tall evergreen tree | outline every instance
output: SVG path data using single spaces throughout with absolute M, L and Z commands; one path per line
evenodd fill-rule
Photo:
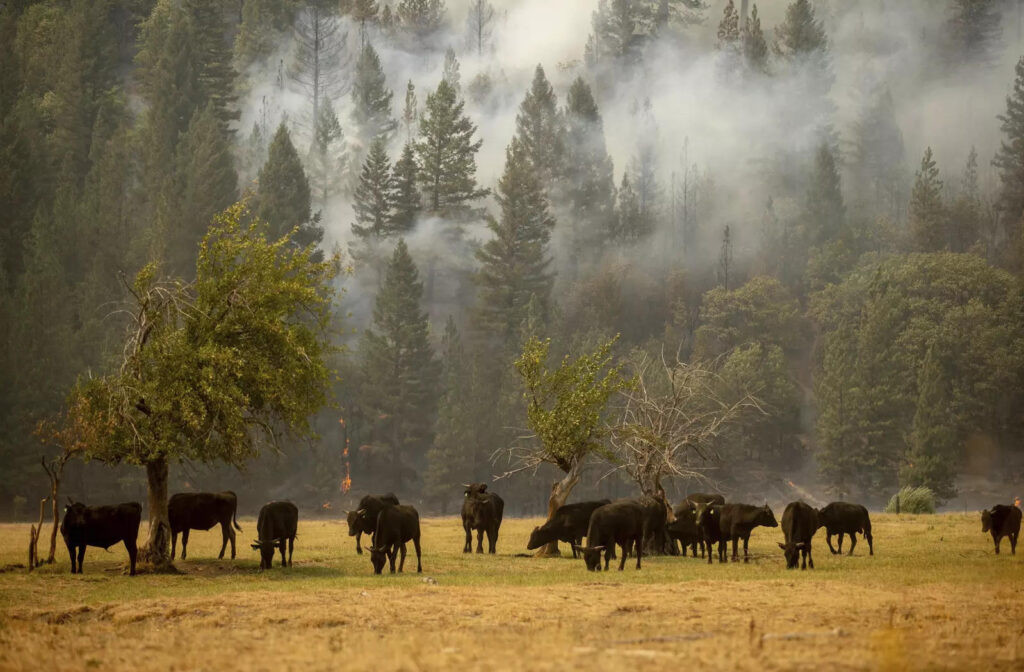
M 521 141 L 514 137 L 506 152 L 505 170 L 498 183 L 496 198 L 501 208 L 500 219 L 489 218 L 488 227 L 494 236 L 477 251 L 477 258 L 481 263 L 478 279 L 479 290 L 477 314 L 479 325 L 505 345 L 518 335 L 531 300 L 538 302 L 544 320 L 550 308 L 550 296 L 553 280 L 549 267 L 548 245 L 554 221 L 550 214 L 542 185 Z
M 618 192 L 618 204 L 616 216 L 614 223 L 615 227 L 611 237 L 616 240 L 623 242 L 634 242 L 647 235 L 650 231 L 647 227 L 648 222 L 643 218 L 637 196 L 629 176 L 629 171 L 625 171 Z
M 294 49 L 289 63 L 288 74 L 301 90 L 307 101 L 303 121 L 311 131 L 320 115 L 321 105 L 326 101 L 336 99 L 343 91 L 346 85 L 347 57 L 347 32 L 343 31 L 335 4 L 318 1 L 309 3 L 297 16 L 293 26 Z
M 416 151 L 420 185 L 426 211 L 432 214 L 457 217 L 468 215 L 471 201 L 487 195 L 488 191 L 478 187 L 475 178 L 476 167 L 475 156 L 483 141 L 472 139 L 477 128 L 464 113 L 464 102 L 458 99 L 456 92 L 447 81 L 442 80 L 435 91 L 427 96 L 425 114 L 420 123 L 420 138 L 416 145 Z
M 543 185 L 552 185 L 561 178 L 564 171 L 565 124 L 559 110 L 553 88 L 547 79 L 542 66 L 538 64 L 530 88 L 520 106 L 516 119 L 516 136 L 537 173 Z
M 753 72 L 768 73 L 769 48 L 762 29 L 760 18 L 756 4 L 754 4 L 749 18 L 744 26 L 743 43 L 743 50 L 747 68 Z
M 402 115 L 402 123 L 406 129 L 406 142 L 411 142 L 416 134 L 416 128 L 419 115 L 418 102 L 413 81 L 408 80 Z
M 852 129 L 851 171 L 854 182 L 853 190 L 863 201 L 859 207 L 876 214 L 888 215 L 895 221 L 906 199 L 903 135 L 895 115 L 895 107 L 889 89 L 878 89 L 866 93 L 864 106 Z
M 397 12 L 402 28 L 415 40 L 421 44 L 435 35 L 443 26 L 446 19 L 446 9 L 444 0 L 401 0 L 398 5 Z
M 967 159 L 961 181 L 959 193 L 951 204 L 948 217 L 949 227 L 949 239 L 951 251 L 960 253 L 967 252 L 979 239 L 981 233 L 983 213 L 978 178 L 977 153 L 973 146 Z
M 929 146 L 923 155 L 919 170 L 917 171 L 911 196 L 909 212 L 910 218 L 910 233 L 915 251 L 934 252 L 946 249 L 948 244 L 946 212 L 942 194 L 943 182 L 938 179 L 939 171 Z
M 794 0 L 787 8 L 784 22 L 776 30 L 776 47 L 781 54 L 788 57 L 806 57 L 825 54 L 828 48 L 828 40 L 823 26 L 820 21 L 816 18 L 814 9 L 809 0 Z
M 735 7 L 733 0 L 728 1 L 723 11 L 723 16 L 719 24 L 717 32 L 718 46 L 719 50 L 738 50 L 741 35 L 739 15 Z
M 454 89 L 457 96 L 461 96 L 461 82 L 460 65 L 455 52 L 453 48 L 448 47 L 445 52 L 445 56 L 442 74 L 442 78 Z
M 953 0 L 950 16 L 947 27 L 952 47 L 949 56 L 949 61 L 955 65 L 967 63 L 992 65 L 998 58 L 1001 50 L 1002 18 L 1000 8 L 1001 0 Z
M 194 47 L 198 52 L 200 67 L 196 77 L 205 101 L 213 104 L 224 131 L 228 131 L 228 125 L 240 117 L 240 111 L 234 108 L 238 97 L 235 93 L 235 84 L 236 74 L 232 65 L 232 55 L 229 42 L 225 39 L 226 29 L 222 4 L 208 0 L 185 0 L 184 4 L 191 17 L 194 27 Z
M 319 104 L 319 110 L 315 125 L 308 163 L 310 168 L 308 176 L 312 192 L 322 205 L 326 205 L 328 197 L 338 192 L 342 185 L 343 169 L 345 163 L 344 150 L 344 135 L 333 106 L 329 99 Z
M 258 60 L 266 58 L 271 55 L 293 23 L 296 5 L 292 3 L 279 0 L 245 0 L 241 10 L 241 21 L 235 41 L 234 54 L 239 67 L 246 67 Z
M 392 115 L 392 103 L 393 93 L 388 87 L 378 54 L 371 44 L 367 42 L 363 47 L 356 64 L 355 79 L 352 89 L 353 119 L 360 145 L 366 149 L 377 135 L 393 133 L 397 125 Z
M 495 9 L 489 0 L 471 0 L 466 21 L 466 32 L 470 46 L 476 48 L 478 57 L 482 55 L 485 45 L 490 40 L 493 30 L 492 24 L 495 17 Z
M 384 282 L 375 300 L 372 327 L 365 332 L 360 347 L 364 382 L 361 401 L 367 417 L 373 419 L 373 442 L 386 447 L 391 457 L 391 479 L 394 489 L 408 492 L 425 466 L 427 451 L 432 444 L 436 411 L 438 367 L 430 342 L 427 314 L 421 310 L 423 286 L 416 267 L 404 241 L 400 239 L 389 264 Z
M 1024 56 L 1015 66 L 1015 77 L 1012 94 L 1006 99 L 1007 111 L 998 117 L 1004 137 L 993 161 L 993 165 L 998 168 L 1001 185 L 998 204 L 1006 237 L 1013 240 L 1021 236 L 1021 223 L 1024 218 Z
M 645 9 L 639 0 L 600 0 L 592 18 L 592 32 L 585 47 L 585 57 L 588 64 L 594 66 L 605 62 L 630 64 L 639 61 L 640 49 L 644 38 L 641 28 L 645 15 Z
M 407 232 L 412 230 L 422 209 L 422 203 L 418 183 L 418 170 L 413 142 L 409 142 L 403 148 L 402 154 L 394 166 L 393 177 L 394 192 L 393 197 L 393 211 L 391 227 L 395 232 Z
M 383 138 L 378 137 L 372 142 L 359 179 L 359 185 L 355 192 L 353 207 L 356 221 L 352 224 L 352 232 L 361 238 L 377 237 L 382 238 L 392 233 L 394 189 L 390 163 Z
M 956 416 L 949 383 L 951 373 L 934 347 L 929 348 L 919 371 L 917 384 L 918 396 L 913 421 L 909 449 L 899 473 L 900 486 L 930 487 L 938 498 L 946 501 L 956 496 L 955 480 L 959 469 L 961 439 L 954 424 Z
M 298 154 L 293 144 L 287 128 L 283 122 L 279 127 L 269 147 L 268 158 L 259 175 L 254 207 L 254 213 L 270 227 L 270 236 L 281 237 L 295 227 L 299 229 L 293 240 L 296 244 L 303 246 L 319 244 L 323 237 L 323 230 L 319 223 L 319 214 L 312 216 L 310 187 Z
M 832 151 L 827 143 L 822 143 L 817 150 L 814 170 L 806 198 L 805 215 L 805 228 L 807 243 L 811 245 L 821 245 L 837 238 L 843 225 L 845 217 L 845 205 L 842 193 L 840 177 Z

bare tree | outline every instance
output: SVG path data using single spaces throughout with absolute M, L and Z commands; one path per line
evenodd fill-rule
M 302 120 L 308 127 L 311 136 L 321 111 L 321 105 L 326 101 L 336 99 L 345 93 L 347 81 L 345 75 L 348 66 L 347 47 L 347 32 L 342 31 L 342 25 L 337 13 L 324 2 L 311 2 L 297 17 L 294 29 L 295 49 L 289 69 L 289 76 L 308 98 L 310 105 L 308 118 Z
M 678 360 L 667 361 L 663 353 L 657 360 L 646 353 L 637 354 L 634 365 L 634 385 L 619 391 L 622 399 L 621 416 L 611 430 L 610 439 L 621 465 L 615 469 L 625 469 L 643 493 L 671 508 L 662 482 L 670 477 L 689 478 L 700 476 L 703 468 L 716 455 L 716 442 L 727 425 L 742 421 L 744 414 L 763 412 L 759 400 L 745 391 L 732 389 L 712 370 Z
M 47 475 L 50 486 L 50 500 L 52 507 L 52 525 L 49 551 L 46 563 L 51 564 L 55 562 L 56 540 L 59 527 L 59 493 L 64 469 L 68 461 L 82 453 L 84 447 L 81 442 L 82 431 L 68 424 L 74 420 L 72 414 L 64 414 L 56 419 L 42 421 L 36 426 L 35 434 L 44 444 L 58 449 L 59 453 L 51 458 L 41 457 L 41 465 Z M 41 511 L 39 530 L 36 531 L 36 543 L 41 532 L 42 515 Z
M 492 24 L 495 17 L 495 10 L 492 4 L 487 0 L 471 0 L 466 21 L 467 37 L 470 45 L 476 47 L 478 55 L 482 55 L 484 45 L 491 37 L 493 30 Z

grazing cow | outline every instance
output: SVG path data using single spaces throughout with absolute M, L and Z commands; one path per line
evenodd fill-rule
M 723 505 L 710 503 L 696 504 L 694 516 L 701 542 L 706 549 L 708 564 L 712 564 L 713 560 L 712 550 L 715 544 L 719 544 L 719 562 L 724 562 L 724 543 L 722 539 L 721 518 L 721 510 Z
M 691 493 L 686 496 L 684 502 L 691 502 L 696 505 L 699 504 L 725 504 L 725 497 L 719 494 L 697 493 Z
M 68 549 L 71 562 L 71 573 L 82 573 L 86 546 L 92 546 L 106 549 L 119 542 L 123 542 L 129 555 L 130 565 L 130 575 L 134 576 L 136 572 L 137 544 L 138 532 L 141 520 L 141 505 L 135 501 L 112 506 L 100 506 L 90 507 L 80 503 L 72 503 L 66 507 L 60 529 Z
M 696 521 L 697 504 L 687 499 L 674 510 L 675 520 L 666 526 L 666 531 L 673 543 L 679 542 L 682 547 L 682 555 L 686 557 L 687 547 L 691 548 L 693 557 L 697 557 L 697 548 L 700 547 L 701 557 L 704 557 L 705 547 L 702 535 Z
M 1008 537 L 1011 545 L 1011 553 L 1015 555 L 1015 549 L 1021 525 L 1022 513 L 1016 505 L 995 505 L 991 509 L 982 511 L 982 532 L 990 532 L 994 542 L 996 555 L 1000 553 L 1000 542 L 1003 537 Z
M 220 493 L 177 493 L 170 498 L 168 508 L 172 539 L 171 559 L 175 558 L 178 533 L 182 534 L 182 559 L 186 558 L 190 530 L 208 530 L 219 523 L 222 531 L 222 546 L 218 558 L 222 560 L 229 540 L 231 545 L 231 559 L 236 557 L 236 536 L 232 524 L 237 531 L 242 531 L 236 520 L 237 498 L 234 492 L 225 491 Z
M 581 502 L 563 505 L 557 509 L 552 517 L 540 527 L 535 527 L 531 535 L 527 546 L 527 550 L 533 550 L 555 541 L 561 541 L 572 545 L 573 558 L 577 557 L 576 547 L 581 544 L 588 529 L 590 518 L 594 510 L 611 502 L 607 499 L 596 501 Z
M 483 553 L 482 539 L 486 531 L 489 544 L 489 554 L 495 554 L 499 530 L 502 520 L 504 503 L 501 497 L 494 493 L 486 493 L 487 485 L 479 483 L 465 484 L 466 489 L 461 513 L 465 536 L 464 554 L 472 551 L 472 531 L 477 530 L 477 553 Z
M 842 553 L 843 534 L 848 534 L 850 538 L 850 546 L 849 555 L 853 555 L 854 548 L 856 544 L 856 533 L 861 533 L 869 545 L 869 555 L 873 555 L 873 541 L 870 518 L 867 510 L 864 506 L 843 502 L 833 502 L 818 511 L 819 525 L 826 527 L 826 542 L 833 555 Z M 831 540 L 833 534 L 838 534 L 838 550 L 833 548 Z
M 801 501 L 795 501 L 787 505 L 782 518 L 782 529 L 785 539 L 785 543 L 779 543 L 779 547 L 783 550 L 788 570 L 797 568 L 798 562 L 802 560 L 801 569 L 806 571 L 808 564 L 814 569 L 812 553 L 812 540 L 815 533 L 820 526 L 818 513 L 816 509 Z
M 292 566 L 292 557 L 297 530 L 298 510 L 294 504 L 288 501 L 273 501 L 264 505 L 260 510 L 257 525 L 258 538 L 252 545 L 252 549 L 260 551 L 261 555 L 260 569 L 271 569 L 275 548 L 279 548 L 282 559 L 282 567 Z M 287 562 L 285 555 L 286 541 L 288 548 Z
M 417 573 L 422 573 L 419 517 L 416 508 L 409 506 L 385 504 L 378 513 L 376 526 L 370 551 L 371 559 L 375 574 L 381 574 L 386 560 L 390 562 L 390 572 L 395 574 L 395 559 L 397 552 L 401 550 L 401 559 L 398 570 L 401 573 L 404 569 L 404 563 L 406 556 L 406 542 L 412 541 L 417 555 Z
M 607 571 L 614 547 L 618 543 L 622 552 L 618 571 L 623 570 L 629 552 L 634 548 L 636 553 L 636 570 L 641 569 L 643 539 L 647 514 L 644 503 L 633 499 L 620 499 L 597 508 L 592 514 L 587 533 L 587 546 L 575 548 L 583 557 L 588 571 L 601 571 L 601 553 L 604 552 L 604 570 Z
M 348 536 L 356 536 L 356 548 L 357 554 L 362 554 L 361 541 L 361 534 L 371 535 L 371 547 L 373 543 L 372 535 L 375 533 L 377 516 L 384 505 L 389 504 L 397 505 L 401 503 L 393 493 L 388 493 L 381 495 L 366 495 L 361 499 L 357 510 L 347 512 Z M 369 513 L 366 517 L 361 515 L 363 510 Z M 368 522 L 369 527 L 363 527 Z
M 720 533 L 718 540 L 718 551 L 720 563 L 725 561 L 726 549 L 726 541 L 732 541 L 732 561 L 738 561 L 738 541 L 743 539 L 744 561 L 748 560 L 748 548 L 749 538 L 753 528 L 758 526 L 779 527 L 770 506 L 757 507 L 752 505 L 734 503 L 709 505 L 712 509 L 718 512 Z

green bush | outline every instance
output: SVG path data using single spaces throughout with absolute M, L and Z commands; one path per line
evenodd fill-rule
M 914 487 L 906 486 L 890 499 L 885 511 L 887 513 L 935 514 L 935 499 L 933 491 L 926 486 Z

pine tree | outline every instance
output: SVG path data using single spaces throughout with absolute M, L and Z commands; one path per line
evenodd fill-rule
M 352 90 L 353 118 L 358 138 L 362 147 L 367 147 L 379 135 L 390 135 L 398 125 L 392 116 L 392 91 L 387 88 L 386 78 L 377 53 L 371 44 L 367 42 L 364 46 L 356 65 L 355 79 Z
M 326 205 L 328 197 L 338 192 L 342 183 L 344 159 L 344 135 L 333 106 L 328 99 L 320 103 L 318 116 L 314 128 L 313 140 L 309 158 L 309 179 L 311 190 L 322 205 Z
M 293 144 L 287 127 L 282 122 L 270 144 L 267 161 L 260 171 L 253 209 L 256 215 L 269 226 L 271 237 L 281 237 L 295 227 L 300 228 L 292 241 L 302 246 L 318 245 L 323 237 L 323 230 L 319 224 L 319 215 L 311 215 L 311 192 L 300 158 Z
M 998 117 L 1001 122 L 1001 131 L 1005 136 L 992 163 L 999 170 L 1001 184 L 998 205 L 1002 218 L 1003 227 L 1008 239 L 1014 240 L 1020 236 L 1020 223 L 1024 217 L 1024 56 L 1015 67 L 1015 77 L 1012 94 L 1007 97 L 1007 112 Z
M 612 161 L 606 150 L 602 119 L 590 88 L 580 76 L 572 84 L 568 94 L 565 115 L 566 126 L 565 159 L 565 192 L 570 208 L 571 224 L 574 228 L 573 253 L 576 257 L 586 253 L 598 253 L 614 226 L 615 210 L 615 188 Z
M 212 100 L 204 110 L 195 114 L 186 133 L 177 147 L 176 173 L 179 184 L 176 202 L 178 206 L 172 230 L 167 232 L 166 250 L 168 269 L 176 276 L 192 277 L 195 272 L 199 243 L 205 235 L 214 217 L 237 200 L 237 180 L 231 148 L 224 136 L 216 105 Z
M 292 3 L 279 0 L 246 0 L 241 9 L 241 22 L 235 41 L 234 52 L 237 63 L 243 68 L 257 61 L 268 57 L 281 42 L 294 20 L 295 7 Z
M 946 212 L 942 196 L 942 181 L 938 179 L 939 171 L 929 146 L 923 155 L 919 171 L 916 174 L 910 202 L 910 232 L 915 250 L 925 252 L 937 252 L 947 248 L 948 242 L 946 219 Z
M 384 282 L 375 300 L 372 327 L 365 332 L 360 347 L 364 384 L 360 394 L 365 416 L 372 419 L 374 444 L 386 446 L 391 456 L 391 480 L 395 490 L 409 491 L 408 484 L 414 482 L 425 466 L 425 457 L 433 439 L 437 393 L 438 366 L 430 342 L 427 314 L 421 310 L 423 286 L 416 267 L 404 241 L 400 239 L 389 264 Z
M 1001 53 L 1002 19 L 999 0 L 952 0 L 952 14 L 949 19 L 947 28 L 952 44 L 952 49 L 948 59 L 955 65 L 969 63 L 993 65 Z
M 223 7 L 218 3 L 207 0 L 185 0 L 185 6 L 191 17 L 194 27 L 194 46 L 197 50 L 200 66 L 197 76 L 201 94 L 205 101 L 213 104 L 224 131 L 228 131 L 228 125 L 240 117 L 240 111 L 234 108 L 238 97 L 234 92 L 236 75 L 232 63 L 232 56 L 229 44 L 225 39 L 226 27 L 224 20 Z
M 795 0 L 787 7 L 785 20 L 776 30 L 776 47 L 783 56 L 797 58 L 805 58 L 815 55 L 823 55 L 827 53 L 828 47 L 828 40 L 823 26 L 816 18 L 814 10 L 809 0 Z
M 643 37 L 639 28 L 644 16 L 644 9 L 637 0 L 609 0 L 600 0 L 597 9 L 592 16 L 592 33 L 588 39 L 585 51 L 585 57 L 588 64 L 592 66 L 608 61 L 628 64 L 635 63 L 639 58 Z
M 371 144 L 359 178 L 359 185 L 355 192 L 353 207 L 356 221 L 352 225 L 352 232 L 361 238 L 375 237 L 382 238 L 392 234 L 391 226 L 393 222 L 394 188 L 390 162 L 388 158 L 384 138 L 378 137 Z
M 481 57 L 485 45 L 490 38 L 493 30 L 492 24 L 495 17 L 495 8 L 488 0 L 471 0 L 466 21 L 466 31 L 469 44 L 477 49 L 477 55 Z
M 415 136 L 419 112 L 418 107 L 418 102 L 413 82 L 409 79 L 407 86 L 402 116 L 402 122 L 406 129 L 406 141 L 411 142 Z
M 448 83 L 454 90 L 457 96 L 461 96 L 461 84 L 460 65 L 453 48 L 448 47 L 445 52 L 445 56 L 442 74 L 442 79 Z
M 422 208 L 421 198 L 418 186 L 418 169 L 415 156 L 415 149 L 413 143 L 409 142 L 404 146 L 401 156 L 395 164 L 393 174 L 393 211 L 391 229 L 399 233 L 412 231 Z
M 549 267 L 548 245 L 554 222 L 550 214 L 542 185 L 521 141 L 514 137 L 506 152 L 505 170 L 498 182 L 496 197 L 501 209 L 500 219 L 489 218 L 488 226 L 494 237 L 486 242 L 476 253 L 481 266 L 478 276 L 479 291 L 477 313 L 478 322 L 482 329 L 506 344 L 516 337 L 527 314 L 527 307 L 532 299 L 538 302 L 545 320 L 550 308 L 550 296 L 553 280 Z
M 851 170 L 854 180 L 854 193 L 860 194 L 864 202 L 859 207 L 896 218 L 896 213 L 902 210 L 906 192 L 903 176 L 904 170 L 904 145 L 902 133 L 897 121 L 892 97 L 887 88 L 866 93 L 867 103 L 853 127 L 852 137 Z
M 723 17 L 719 24 L 717 33 L 718 45 L 718 49 L 730 51 L 738 50 L 740 38 L 740 26 L 739 15 L 735 7 L 733 0 L 728 0 L 723 12 Z
M 743 41 L 744 56 L 748 70 L 763 74 L 768 72 L 769 49 L 761 27 L 761 22 L 756 4 L 754 4 L 744 30 Z
M 805 229 L 808 245 L 821 245 L 836 238 L 839 234 L 845 218 L 845 206 L 842 193 L 840 178 L 832 151 L 827 143 L 822 143 L 817 151 L 814 171 L 806 199 L 805 214 Z
M 345 87 L 347 40 L 347 33 L 342 31 L 342 25 L 332 5 L 321 2 L 313 2 L 297 15 L 294 25 L 294 49 L 289 66 L 288 75 L 302 91 L 308 102 L 303 122 L 312 130 L 320 114 L 320 107 L 325 101 L 337 99 Z
M 918 394 L 909 449 L 899 473 L 901 486 L 930 487 L 939 499 L 947 500 L 956 496 L 955 480 L 958 473 L 960 447 L 962 442 L 956 430 L 955 413 L 949 382 L 950 374 L 934 347 L 929 349 L 918 373 Z
M 444 0 L 401 0 L 398 5 L 397 14 L 404 30 L 421 45 L 436 34 L 444 24 L 446 17 L 446 10 Z
M 731 274 L 733 270 L 733 241 L 730 226 L 727 224 L 724 228 L 718 263 L 718 281 L 725 290 L 729 292 L 730 286 Z
M 542 66 L 538 64 L 530 88 L 520 106 L 516 119 L 516 136 L 543 185 L 552 185 L 563 176 L 564 169 L 565 126 L 563 118 L 559 112 L 553 88 L 547 79 Z
M 476 167 L 475 156 L 483 140 L 472 141 L 476 127 L 464 113 L 464 102 L 458 99 L 455 90 L 443 79 L 435 92 L 428 95 L 425 114 L 420 123 L 420 138 L 416 145 L 419 180 L 426 211 L 436 215 L 461 217 L 470 213 L 470 202 L 487 195 L 488 191 L 477 186 L 475 178 Z
M 366 26 L 367 22 L 372 22 L 376 20 L 380 10 L 380 6 L 377 0 L 351 0 L 346 10 L 346 12 L 354 22 L 359 24 L 361 45 L 367 45 L 366 35 L 367 33 Z
M 615 227 L 611 237 L 616 240 L 624 242 L 633 242 L 643 237 L 649 232 L 641 215 L 639 203 L 627 171 L 623 175 L 618 192 L 618 202 L 617 215 L 615 221 Z
M 978 178 L 977 153 L 973 146 L 967 159 L 963 175 L 961 181 L 960 190 L 950 207 L 949 220 L 950 251 L 961 253 L 967 252 L 979 239 L 982 226 L 982 208 Z

